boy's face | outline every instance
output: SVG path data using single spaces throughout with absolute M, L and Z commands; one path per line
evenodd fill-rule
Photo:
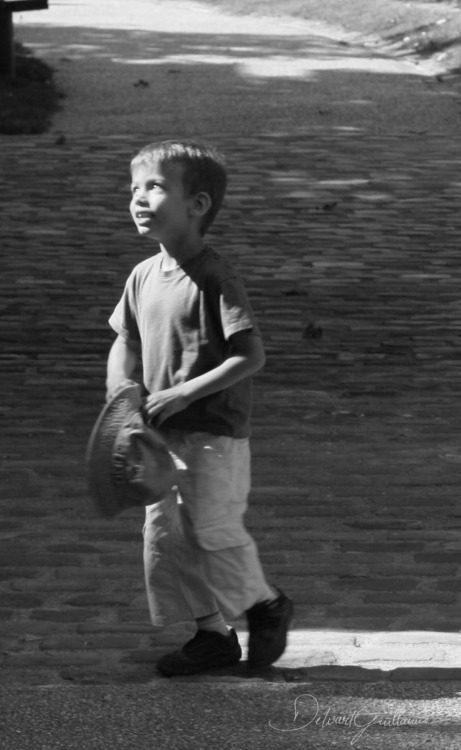
M 159 242 L 167 248 L 183 243 L 187 238 L 192 226 L 194 197 L 186 196 L 183 183 L 183 165 L 176 163 L 146 163 L 134 167 L 132 173 L 132 197 L 130 205 L 130 211 L 139 233 L 144 236 L 148 236 Z

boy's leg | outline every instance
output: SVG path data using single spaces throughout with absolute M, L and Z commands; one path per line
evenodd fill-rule
M 198 630 L 196 636 L 179 651 L 162 657 L 157 664 L 158 671 L 167 676 L 196 673 L 211 667 L 232 665 L 241 659 L 241 650 L 235 631 L 229 633 L 213 595 L 205 583 L 200 550 L 189 549 L 182 532 L 177 493 L 173 492 L 161 502 L 146 509 L 146 522 L 144 528 L 144 563 L 147 594 L 151 618 L 154 625 L 163 627 L 172 623 L 196 619 Z
M 236 617 L 247 609 L 250 634 L 249 645 L 249 660 L 254 666 L 272 663 L 284 650 L 291 611 L 291 602 L 267 584 L 260 563 L 255 543 L 244 527 L 243 516 L 246 509 L 250 480 L 250 459 L 248 442 L 198 433 L 188 435 L 168 434 L 169 444 L 181 467 L 179 481 L 180 499 L 174 492 L 161 503 L 147 509 L 146 518 L 144 555 L 148 598 L 153 623 L 159 625 L 195 618 L 199 632 L 182 650 L 162 658 L 157 666 L 163 674 L 185 674 L 238 661 L 241 653 L 234 630 L 227 637 L 221 612 L 228 617 Z
M 249 663 L 253 666 L 267 665 L 273 662 L 285 651 L 287 632 L 293 613 L 293 604 L 282 592 L 273 589 L 265 579 L 255 542 L 243 525 L 250 485 L 250 458 L 249 441 L 197 433 L 188 436 L 187 470 L 181 483 L 183 529 L 193 545 L 202 549 L 204 569 L 207 583 L 214 595 L 222 613 L 227 617 L 234 618 L 246 610 L 250 632 L 249 647 Z
M 196 542 L 179 492 L 173 491 L 161 502 L 146 509 L 146 522 L 144 528 L 144 562 L 148 602 L 153 624 L 164 626 L 173 622 L 196 619 L 197 635 L 180 650 L 162 657 L 156 667 L 165 675 L 191 674 L 212 667 L 234 664 L 241 659 L 241 649 L 235 632 L 227 627 L 213 593 L 208 584 L 203 552 Z M 188 470 L 188 463 L 194 463 L 179 436 L 170 440 L 170 446 L 181 471 L 178 483 L 182 489 Z
M 179 507 L 184 535 L 191 548 L 199 551 L 201 558 L 201 571 L 224 616 L 234 618 L 259 601 L 274 599 L 276 595 L 265 579 L 255 542 L 244 526 L 244 518 L 250 486 L 250 454 L 248 440 L 237 440 L 224 436 L 217 436 L 204 433 L 193 433 L 185 437 L 187 448 L 183 453 L 188 470 L 180 477 L 179 486 L 182 502 Z
M 205 617 L 217 611 L 218 606 L 214 596 L 205 582 L 201 552 L 192 550 L 183 533 L 181 516 L 178 506 L 179 499 L 177 491 L 173 490 L 161 501 L 146 508 L 146 517 L 143 530 L 144 542 L 144 571 L 147 597 L 152 624 L 157 627 L 163 627 L 180 622 L 189 622 L 199 617 Z

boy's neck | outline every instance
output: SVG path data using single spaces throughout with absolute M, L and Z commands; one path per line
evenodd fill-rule
M 160 249 L 163 257 L 162 266 L 164 270 L 171 270 L 184 264 L 201 253 L 205 246 L 204 239 L 201 237 L 194 242 L 180 247 L 170 248 L 160 243 Z

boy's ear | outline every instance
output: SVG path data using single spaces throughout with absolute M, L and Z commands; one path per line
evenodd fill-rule
M 207 213 L 211 206 L 212 201 L 208 193 L 204 192 L 201 192 L 194 195 L 191 209 L 194 215 L 201 217 Z

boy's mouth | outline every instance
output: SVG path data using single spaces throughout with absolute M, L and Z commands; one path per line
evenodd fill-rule
M 136 218 L 139 219 L 143 220 L 144 219 L 148 219 L 152 218 L 152 213 L 148 211 L 139 211 L 141 212 L 136 212 Z

